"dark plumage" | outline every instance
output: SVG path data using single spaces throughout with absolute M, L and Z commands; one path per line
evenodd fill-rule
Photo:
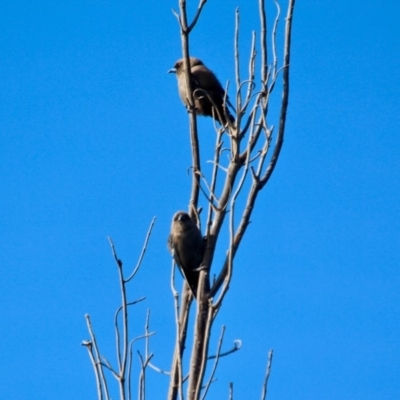
M 170 234 L 168 238 L 168 246 L 173 256 L 176 263 L 179 267 L 195 298 L 196 296 L 199 277 L 199 268 L 202 261 L 204 250 L 204 240 L 198 227 L 188 214 L 182 211 L 178 211 L 173 217 Z
M 224 102 L 225 91 L 213 72 L 205 66 L 201 60 L 192 56 L 190 59 L 191 81 L 191 85 L 194 97 L 196 113 L 201 115 L 213 117 L 223 125 L 226 125 L 226 115 L 230 122 L 234 123 L 234 118 L 230 113 Z M 183 59 L 179 59 L 175 64 L 173 68 L 167 72 L 176 73 L 180 98 L 187 107 L 189 105 L 188 100 Z M 230 106 L 230 104 L 227 96 L 225 100 Z M 213 109 L 213 102 L 217 110 Z M 212 99 L 212 103 L 207 96 L 207 95 Z

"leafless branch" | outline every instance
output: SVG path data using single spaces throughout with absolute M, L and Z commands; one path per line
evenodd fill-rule
M 187 27 L 188 33 L 190 33 L 192 29 L 193 29 L 197 22 L 199 17 L 200 17 L 201 12 L 207 0 L 200 0 L 200 2 L 195 16 L 192 22 L 188 28 Z
M 109 398 L 109 394 L 107 384 L 101 364 L 100 357 L 100 353 L 92 326 L 89 314 L 86 314 L 85 317 L 87 324 L 88 330 L 92 340 L 81 343 L 87 347 L 89 354 L 91 360 L 94 368 L 97 385 L 98 393 L 98 399 L 101 400 L 103 399 L 103 391 L 106 400 L 110 399 Z
M 218 361 L 219 361 L 222 344 L 225 331 L 225 326 L 222 326 L 221 334 L 219 340 L 216 354 L 215 358 L 215 362 L 213 366 L 213 368 L 211 372 L 210 377 L 206 385 L 203 393 L 202 400 L 205 400 L 208 390 L 211 384 L 218 365 Z
M 118 378 L 118 374 L 113 368 L 108 360 L 104 357 L 100 355 L 101 363 L 101 365 L 108 369 L 113 375 L 117 380 Z
M 286 18 L 284 53 L 284 58 L 283 65 L 284 63 L 283 76 L 283 83 L 281 107 L 279 122 L 279 129 L 276 143 L 270 163 L 261 181 L 261 188 L 267 183 L 277 163 L 283 143 L 287 112 L 289 95 L 289 78 L 290 56 L 291 33 L 293 13 L 295 2 L 295 0 L 289 0 L 288 10 Z
M 132 393 L 131 382 L 132 380 L 131 375 L 132 371 L 133 353 L 133 343 L 134 341 L 132 340 L 129 345 L 129 359 L 127 372 L 128 388 L 128 400 L 131 400 L 132 398 Z
M 138 355 L 140 360 L 141 366 L 141 370 L 139 378 L 139 391 L 138 396 L 139 400 L 145 400 L 146 396 L 145 385 L 145 381 L 146 369 L 148 365 L 148 364 L 153 356 L 153 354 L 151 354 L 143 360 L 143 358 L 139 351 L 138 350 Z
M 267 387 L 269 378 L 271 371 L 273 354 L 273 350 L 270 350 L 268 356 L 268 361 L 266 373 L 263 384 L 262 394 L 261 396 L 261 400 L 265 400 L 267 396 Z
M 244 115 L 246 111 L 252 97 L 252 94 L 255 87 L 254 78 L 255 80 L 255 63 L 256 53 L 255 44 L 256 34 L 254 31 L 252 34 L 252 39 L 251 50 L 249 60 L 249 76 L 248 80 L 241 82 L 240 89 L 245 84 L 247 84 L 247 91 L 244 104 L 242 108 L 241 106 L 240 112 L 240 115 Z
M 216 197 L 203 174 L 199 173 L 201 175 L 201 179 L 202 179 L 209 193 L 209 196 L 206 192 L 202 187 L 200 184 L 200 189 L 207 200 L 209 205 L 216 211 L 218 208 L 219 207 L 215 206 L 214 201 L 218 201 L 218 198 Z
M 171 378 L 168 396 L 168 400 L 175 400 L 179 394 L 179 399 L 183 399 L 182 357 L 185 346 L 189 313 L 190 307 L 193 297 L 185 280 L 183 284 L 183 294 L 181 302 L 181 309 L 179 305 L 179 295 L 174 285 L 175 265 L 172 260 L 171 287 L 174 297 L 174 303 L 176 327 L 176 342 L 173 360 L 171 370 Z
M 96 382 L 98 397 L 99 400 L 103 400 L 103 390 L 100 378 L 98 369 L 98 365 L 96 363 L 95 358 L 93 353 L 92 342 L 88 341 L 84 341 L 83 340 L 82 345 L 86 347 L 88 351 L 90 360 L 91 360 L 94 371 Z
M 216 140 L 214 156 L 213 165 L 213 170 L 211 184 L 210 192 L 215 194 L 215 191 L 217 180 L 219 164 L 219 160 L 221 152 L 223 131 L 218 131 L 216 136 Z M 208 203 L 210 204 L 209 205 L 207 221 L 207 236 L 208 236 L 213 214 L 214 206 L 213 208 L 214 204 L 213 201 Z
M 239 45 L 239 36 L 240 18 L 240 14 L 238 6 L 235 13 L 235 26 L 234 45 L 235 55 L 234 53 L 235 63 L 235 69 L 236 83 L 237 91 L 236 102 L 236 106 L 237 110 L 242 110 L 241 101 L 241 94 L 240 87 L 241 89 L 240 68 Z M 238 122 L 237 126 L 239 127 L 240 118 L 240 113 L 238 113 Z
M 213 319 L 213 310 L 210 303 L 211 303 L 205 296 L 201 296 L 197 302 L 197 316 L 195 330 L 193 349 L 192 353 L 190 369 L 188 389 L 188 399 L 191 400 L 199 399 L 201 391 L 207 360 L 209 341 Z M 201 277 L 202 271 L 200 274 L 199 293 L 202 293 L 200 288 L 202 283 Z
M 214 303 L 213 307 L 215 313 L 217 313 L 221 305 L 223 299 L 229 287 L 229 285 L 232 275 L 233 260 L 237 247 L 235 243 L 234 236 L 235 229 L 234 224 L 235 208 L 236 200 L 245 182 L 249 167 L 249 161 L 250 151 L 246 151 L 248 156 L 245 162 L 243 169 L 242 175 L 238 184 L 237 188 L 232 196 L 230 204 L 230 208 L 231 210 L 229 223 L 230 241 L 229 249 L 227 258 L 226 269 L 224 267 L 217 281 L 218 282 L 223 283 L 223 288 L 218 300 Z M 215 283 L 211 291 L 211 296 L 214 296 L 219 288 L 217 288 L 217 283 Z M 249 137 L 248 148 L 251 144 L 251 137 Z
M 219 354 L 219 358 L 221 358 L 225 356 L 227 356 L 237 351 L 241 348 L 242 344 L 243 343 L 239 340 L 235 340 L 234 343 L 233 347 L 231 349 L 224 352 L 222 352 Z M 213 356 L 208 356 L 208 361 L 217 357 L 217 355 L 211 355 Z
M 153 364 L 149 362 L 148 365 L 151 368 L 155 371 L 161 374 L 170 376 L 171 375 L 169 371 L 162 370 L 161 368 L 157 367 Z
M 149 331 L 150 313 L 150 309 L 148 309 L 146 318 L 145 329 L 145 356 L 147 360 L 149 356 L 149 348 L 150 344 L 149 343 L 149 339 L 151 335 Z
M 197 210 L 197 206 L 199 194 L 199 178 L 197 171 L 201 171 L 200 164 L 200 157 L 198 136 L 197 129 L 197 122 L 194 101 L 193 91 L 191 85 L 190 75 L 189 48 L 189 42 L 188 37 L 190 32 L 188 28 L 186 6 L 186 0 L 179 0 L 179 18 L 181 30 L 183 62 L 184 60 L 185 78 L 189 107 L 190 135 L 192 154 L 192 163 L 193 167 L 191 199 L 190 200 L 189 210 L 191 210 L 192 206 Z M 200 6 L 199 16 L 204 4 Z M 193 23 L 191 28 L 193 30 L 194 24 Z M 198 17 L 194 20 L 197 22 Z
M 229 400 L 233 400 L 233 384 L 234 383 L 230 382 L 229 387 Z
M 261 42 L 261 77 L 263 86 L 267 85 L 267 79 L 266 81 L 267 76 L 268 60 L 267 34 L 267 24 L 265 6 L 265 0 L 259 0 L 259 7 L 261 30 L 261 36 L 260 34 Z
M 111 238 L 108 238 L 112 251 L 112 252 L 118 268 L 119 279 L 120 285 L 121 301 L 122 319 L 122 328 L 123 326 L 122 335 L 122 349 L 121 346 L 121 342 L 119 329 L 118 324 L 117 317 L 119 310 L 116 313 L 115 322 L 116 340 L 117 356 L 119 371 L 119 380 L 118 378 L 121 399 L 125 397 L 125 373 L 127 362 L 129 348 L 128 341 L 128 318 L 126 290 L 122 267 L 123 267 L 122 261 L 118 258 L 114 244 Z
M 176 337 L 175 354 L 172 369 L 172 371 L 176 372 L 175 376 L 176 382 L 172 389 L 172 393 L 170 390 L 169 398 L 175 398 L 171 396 L 176 395 L 176 391 L 179 392 L 180 399 L 182 400 L 182 357 L 180 344 L 181 336 L 181 323 L 179 309 L 179 294 L 175 287 L 175 273 L 176 269 L 174 260 L 172 260 L 171 283 L 171 289 L 173 294 L 174 302 L 175 317 L 176 331 Z
M 156 218 L 154 216 L 151 222 L 147 233 L 143 247 L 136 266 L 131 274 L 125 281 L 125 283 L 128 283 L 135 276 L 139 269 L 141 265 L 143 258 L 145 254 L 152 230 L 155 223 Z

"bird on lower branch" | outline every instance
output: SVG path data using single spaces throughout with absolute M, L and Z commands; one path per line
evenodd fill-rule
M 203 257 L 205 246 L 205 241 L 202 236 L 200 231 L 196 224 L 186 212 L 178 211 L 173 217 L 170 233 L 168 239 L 168 247 L 175 261 L 188 284 L 195 298 L 196 298 L 201 264 Z

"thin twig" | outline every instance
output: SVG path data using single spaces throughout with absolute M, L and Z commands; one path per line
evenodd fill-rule
M 267 129 L 267 133 L 263 148 L 260 152 L 260 157 L 257 169 L 256 175 L 258 182 L 260 179 L 261 173 L 270 147 L 271 141 L 271 136 L 272 135 L 268 134 L 273 132 L 273 128 L 272 126 L 270 130 Z
M 276 49 L 276 34 L 280 16 L 280 6 L 277 0 L 273 0 L 277 8 L 277 14 L 274 23 L 272 33 L 272 45 L 273 63 L 273 67 L 272 76 L 275 77 L 277 73 L 277 69 L 278 59 Z
M 267 170 L 261 180 L 261 188 L 267 183 L 277 163 L 283 143 L 287 112 L 289 95 L 289 79 L 290 57 L 291 30 L 292 26 L 293 13 L 295 2 L 295 0 L 289 0 L 288 10 L 286 18 L 285 33 L 284 56 L 283 83 L 281 106 L 279 122 L 279 127 L 276 144 Z
M 161 374 L 170 376 L 172 374 L 168 371 L 163 370 L 160 368 L 155 366 L 154 364 L 150 363 L 147 365 L 155 371 L 161 373 Z
M 265 4 L 264 0 L 259 0 L 259 8 L 261 28 L 261 33 L 260 37 L 261 41 L 261 77 L 263 86 L 265 86 L 267 82 L 266 79 L 267 73 L 268 59 L 267 36 L 267 22 L 265 8 Z
M 99 368 L 98 364 L 96 362 L 95 357 L 93 353 L 93 349 L 92 342 L 90 341 L 84 341 L 83 340 L 82 345 L 86 347 L 88 351 L 89 357 L 91 361 L 94 371 L 95 378 L 96 380 L 96 384 L 98 396 L 98 400 L 103 400 L 103 391 L 101 381 L 100 379 Z
M 202 10 L 207 0 L 200 0 L 200 2 L 195 16 L 192 22 L 188 28 L 187 29 L 187 34 L 189 34 L 196 24 L 200 16 Z
M 228 261 L 226 273 L 224 277 L 224 284 L 218 300 L 214 304 L 213 306 L 215 314 L 216 312 L 217 314 L 222 303 L 224 297 L 229 287 L 230 281 L 232 276 L 233 262 L 234 255 L 236 251 L 234 240 L 234 221 L 236 200 L 238 196 L 244 185 L 249 168 L 250 156 L 250 152 L 249 148 L 251 144 L 251 137 L 249 137 L 247 154 L 248 156 L 246 160 L 243 168 L 243 172 L 236 189 L 234 193 L 231 198 L 230 205 L 230 209 L 231 211 L 229 221 L 230 242 L 228 254 Z
M 142 339 L 146 339 L 154 335 L 156 333 L 154 332 L 149 332 L 144 334 L 137 337 L 130 341 L 129 346 L 129 356 L 127 373 L 128 385 L 128 399 L 132 398 L 131 397 L 131 378 L 132 364 L 133 344 L 137 341 Z
M 176 331 L 176 339 L 173 363 L 171 370 L 171 375 L 170 388 L 168 398 L 169 400 L 176 399 L 178 393 L 181 400 L 183 399 L 182 386 L 182 350 L 181 343 L 183 335 L 183 329 L 181 329 L 182 325 L 184 327 L 187 322 L 187 315 L 184 319 L 185 313 L 183 308 L 180 314 L 179 301 L 179 294 L 175 287 L 175 263 L 172 259 L 171 282 L 171 289 L 173 294 L 174 302 L 175 317 Z M 183 291 L 183 297 L 186 301 L 188 295 L 188 291 Z M 188 304 L 183 300 L 182 298 L 182 304 Z
M 237 110 L 242 110 L 241 103 L 241 89 L 240 91 L 241 85 L 240 70 L 239 43 L 239 34 L 240 20 L 240 16 L 239 7 L 236 8 L 235 17 L 235 24 L 234 47 L 235 68 L 236 84 L 237 89 L 236 100 L 236 106 Z
M 212 166 L 215 166 L 220 169 L 224 172 L 227 173 L 228 170 L 224 167 L 219 164 L 215 164 L 213 160 L 209 160 L 206 162 L 214 165 Z
M 141 372 L 139 378 L 139 390 L 138 399 L 141 400 L 145 400 L 146 396 L 145 385 L 145 375 L 148 364 L 153 356 L 153 354 L 151 354 L 143 360 L 143 358 L 139 351 L 137 351 L 141 364 Z
M 273 61 L 272 65 L 268 70 L 267 79 L 265 83 L 264 88 L 268 86 L 267 84 L 272 76 L 271 81 L 268 88 L 266 92 L 264 103 L 268 106 L 269 98 L 274 89 L 275 85 L 277 81 L 278 75 L 282 68 L 277 69 L 278 60 L 276 48 L 276 37 L 277 31 L 280 15 L 280 7 L 277 1 L 275 0 L 274 1 L 277 8 L 277 13 L 274 21 L 272 33 L 272 51 Z
M 211 384 L 217 368 L 220 356 L 220 353 L 223 341 L 225 330 L 225 326 L 222 326 L 221 333 L 218 344 L 217 348 L 217 352 L 215 357 L 215 361 L 210 376 L 209 380 L 206 385 L 201 400 L 205 400 L 208 390 Z
M 176 18 L 178 22 L 181 29 L 181 31 L 183 31 L 183 27 L 181 19 L 179 14 L 173 9 L 172 8 L 172 12 L 173 14 Z
M 256 51 L 255 46 L 256 38 L 256 34 L 253 30 L 252 36 L 252 40 L 251 49 L 249 60 L 249 77 L 247 81 L 244 82 L 248 82 L 248 88 L 245 100 L 245 103 L 240 112 L 244 114 L 246 110 L 252 96 L 252 91 L 254 90 L 255 86 L 254 80 L 255 76 L 255 65 Z
M 180 18 L 179 18 L 181 30 L 182 52 L 184 65 L 186 90 L 188 103 L 190 127 L 190 135 L 192 154 L 193 175 L 191 195 L 189 207 L 190 216 L 194 216 L 191 211 L 192 208 L 197 209 L 199 194 L 199 178 L 196 172 L 201 170 L 200 163 L 200 151 L 198 137 L 196 112 L 194 104 L 194 97 L 191 85 L 190 73 L 190 63 L 189 56 L 190 58 L 189 43 L 189 32 L 187 20 L 186 4 L 186 0 L 179 0 Z M 197 13 L 200 15 L 201 10 Z M 200 6 L 202 8 L 204 4 Z
M 127 375 L 128 383 L 128 400 L 131 400 L 132 396 L 131 379 L 132 366 L 133 356 L 133 343 L 134 341 L 132 340 L 129 345 L 129 358 Z
M 218 357 L 221 358 L 225 356 L 227 356 L 237 351 L 241 348 L 242 344 L 243 343 L 239 340 L 235 340 L 232 349 L 228 350 L 224 352 L 219 353 Z M 217 355 L 211 355 L 213 356 L 208 356 L 208 361 L 217 357 Z
M 107 383 L 104 373 L 103 369 L 99 366 L 100 358 L 100 352 L 98 347 L 97 342 L 92 326 L 89 314 L 86 314 L 85 317 L 87 324 L 88 330 L 91 337 L 91 343 L 93 347 L 95 353 L 94 354 L 94 358 L 96 362 L 96 368 L 98 368 L 98 374 L 100 382 L 103 388 L 104 393 L 106 400 L 110 399 L 109 398 L 109 395 Z
M 116 340 L 117 354 L 119 369 L 121 372 L 122 365 L 120 347 L 120 335 L 118 321 L 118 316 L 120 312 L 120 311 L 124 309 L 123 305 L 121 305 L 117 310 L 115 313 L 114 318 L 114 324 L 116 336 Z M 132 302 L 126 303 L 126 307 L 137 304 L 138 303 L 146 299 L 146 296 Z
M 131 302 L 127 302 L 127 304 L 125 305 L 129 306 L 137 304 L 145 300 L 146 298 L 147 297 L 142 297 L 136 300 Z M 115 314 L 115 318 L 113 319 L 117 319 L 118 317 L 119 312 L 124 308 L 121 305 L 117 310 Z
M 127 363 L 129 349 L 128 336 L 128 311 L 126 289 L 125 282 L 123 274 L 123 265 L 122 261 L 118 258 L 114 244 L 111 238 L 109 237 L 110 246 L 111 246 L 113 255 L 118 267 L 118 272 L 119 276 L 121 297 L 122 321 L 122 325 L 123 329 L 122 333 L 123 341 L 122 339 L 123 346 L 121 350 L 121 345 L 120 334 L 117 321 L 115 322 L 117 349 L 117 354 L 119 369 L 119 381 L 120 397 L 123 398 L 125 397 L 125 374 Z
M 204 182 L 207 189 L 210 194 L 210 198 L 208 197 L 204 191 L 203 191 L 207 199 L 209 199 L 209 201 L 213 201 L 214 199 L 217 203 L 218 202 L 218 198 L 217 197 L 214 193 L 211 185 L 210 187 L 205 177 L 202 173 L 199 172 L 199 175 L 200 173 L 202 179 Z M 219 208 L 215 206 L 212 208 L 217 209 Z
M 289 89 L 289 72 L 290 50 L 291 26 L 295 0 L 289 0 L 288 11 L 286 19 L 284 55 L 284 65 L 286 66 L 283 70 L 283 80 L 282 97 L 279 130 L 275 147 L 269 165 L 264 174 L 257 184 L 253 184 L 249 192 L 245 208 L 240 222 L 235 234 L 233 242 L 233 257 L 240 244 L 249 222 L 258 192 L 263 188 L 271 176 L 278 159 L 282 147 L 286 117 L 288 103 Z M 229 265 L 229 260 L 230 254 L 228 254 L 223 267 L 210 292 L 210 296 L 215 296 L 225 279 Z M 244 162 L 248 157 L 249 149 L 251 152 L 257 141 L 264 124 L 257 124 L 249 146 L 245 149 L 239 158 Z M 227 188 L 227 182 L 220 200 L 221 208 L 224 204 L 225 199 L 223 197 Z M 268 110 L 265 105 L 262 112 L 264 113 Z M 228 167 L 228 172 L 231 172 L 232 164 Z M 254 117 L 256 112 L 254 107 L 252 111 Z M 229 174 L 227 180 L 232 178 Z M 219 225 L 215 228 L 219 231 Z M 214 226 L 218 221 L 214 221 Z
M 113 374 L 116 379 L 118 379 L 118 375 L 117 371 L 114 370 L 110 363 L 104 356 L 100 356 L 101 361 L 100 364 L 106 368 Z
M 271 371 L 273 355 L 273 351 L 272 348 L 269 352 L 268 357 L 268 361 L 265 378 L 264 377 L 263 387 L 262 391 L 261 400 L 266 400 L 267 394 L 267 387 L 269 378 Z
M 144 256 L 147 249 L 148 241 L 149 241 L 152 230 L 155 223 L 156 217 L 153 217 L 153 218 L 150 224 L 145 240 L 138 262 L 137 262 L 136 266 L 131 274 L 125 281 L 125 283 L 128 283 L 135 276 L 139 269 L 141 265 Z
M 213 170 L 212 174 L 210 191 L 211 193 L 215 193 L 215 191 L 217 180 L 219 164 L 220 153 L 222 145 L 222 140 L 223 131 L 218 131 L 216 136 L 216 140 L 214 156 L 213 165 Z M 206 235 L 208 236 L 213 214 L 214 207 L 213 206 L 213 202 L 209 203 L 209 204 L 207 220 L 207 231 Z
M 150 313 L 150 309 L 148 309 L 146 318 L 145 329 L 145 354 L 146 360 L 149 356 L 149 345 L 150 347 L 149 339 L 151 335 L 149 333 L 149 327 Z
M 206 192 L 200 184 L 200 189 L 207 201 L 210 206 L 215 211 L 219 210 L 218 209 L 218 207 L 214 204 L 213 200 L 214 198 L 217 202 L 218 200 L 218 198 L 212 193 L 211 192 L 211 190 L 204 176 L 202 174 L 202 179 L 204 182 L 208 190 L 211 194 L 211 198 L 210 196 L 209 198 Z

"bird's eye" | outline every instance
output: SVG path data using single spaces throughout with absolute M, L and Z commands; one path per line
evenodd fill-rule
M 189 214 L 183 213 L 179 215 L 178 220 L 183 222 L 189 220 L 190 217 L 187 215 Z

